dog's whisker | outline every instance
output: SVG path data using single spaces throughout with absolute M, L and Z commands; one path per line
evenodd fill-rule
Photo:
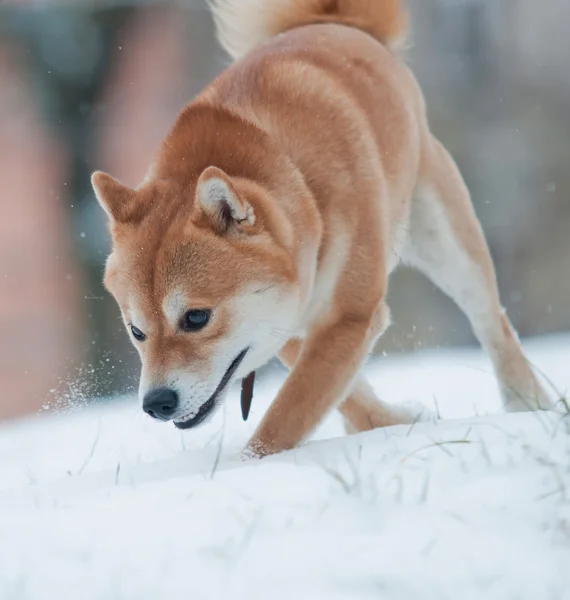
M 271 336 L 283 341 L 288 341 L 289 338 L 288 337 L 278 333 L 279 332 L 269 332 Z
M 275 327 L 270 328 L 275 331 L 282 331 L 288 333 L 294 334 L 296 333 L 295 330 L 283 328 Z

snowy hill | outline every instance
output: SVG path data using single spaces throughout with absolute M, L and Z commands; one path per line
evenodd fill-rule
M 340 420 L 332 416 L 305 447 L 260 461 L 241 462 L 236 455 L 283 379 L 278 374 L 258 384 L 250 423 L 241 423 L 236 389 L 225 412 L 200 431 L 181 432 L 146 418 L 133 399 L 13 424 L 0 429 L 0 599 L 5 600 L 199 600 L 203 599 L 262 600 L 369 600 L 565 600 L 570 595 L 570 418 L 554 413 L 498 414 L 498 395 L 489 365 L 476 350 L 427 352 L 373 362 L 368 366 L 369 377 L 383 398 L 393 402 L 418 401 L 446 419 L 341 438 Z M 569 386 L 570 337 L 559 336 L 525 343 L 530 359 L 564 392 Z

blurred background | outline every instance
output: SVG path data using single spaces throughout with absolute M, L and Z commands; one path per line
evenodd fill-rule
M 49 405 L 107 397 L 136 388 L 139 361 L 125 333 L 113 300 L 101 287 L 102 272 L 109 245 L 105 219 L 90 190 L 89 175 L 95 169 L 108 170 L 128 185 L 137 185 L 178 111 L 229 62 L 216 42 L 212 20 L 203 0 L 184 0 L 180 2 L 91 0 L 0 1 L 0 350 L 0 420 L 33 413 Z M 469 186 L 495 260 L 503 301 L 521 337 L 570 330 L 570 81 L 568 66 L 570 59 L 570 2 L 561 0 L 410 0 L 414 36 L 406 57 L 424 89 L 433 131 L 453 153 Z M 467 322 L 453 304 L 418 274 L 401 269 L 393 278 L 389 300 L 395 322 L 378 345 L 377 352 L 410 352 L 425 347 L 475 344 Z

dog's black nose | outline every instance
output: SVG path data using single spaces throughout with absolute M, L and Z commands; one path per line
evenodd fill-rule
M 178 396 L 176 392 L 168 388 L 158 388 L 147 393 L 143 400 L 143 410 L 150 416 L 154 418 L 166 421 L 171 419 L 178 406 Z

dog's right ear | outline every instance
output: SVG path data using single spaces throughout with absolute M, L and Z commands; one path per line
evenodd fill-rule
M 201 175 L 198 181 L 196 190 L 197 202 L 202 214 L 206 217 L 211 228 L 219 234 L 224 234 L 234 228 L 246 231 L 255 225 L 256 220 L 253 208 L 246 199 L 242 198 L 231 177 L 219 168 L 210 165 Z
M 137 192 L 121 183 L 111 176 L 103 172 L 98 171 L 92 174 L 91 180 L 92 186 L 98 201 L 113 223 L 124 223 L 134 221 L 138 219 L 139 208 L 137 200 Z

